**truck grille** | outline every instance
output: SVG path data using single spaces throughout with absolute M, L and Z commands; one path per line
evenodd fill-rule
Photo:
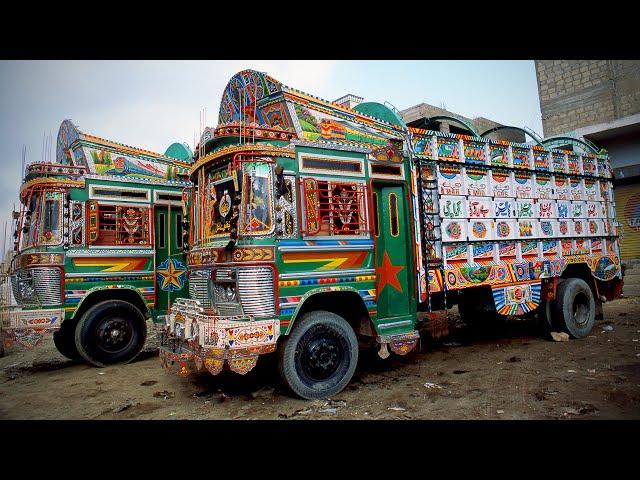
M 209 295 L 209 286 L 210 270 L 192 270 L 189 279 L 189 294 L 192 299 L 198 300 L 205 309 L 211 308 L 211 303 Z
M 251 315 L 257 317 L 275 316 L 275 300 L 274 295 L 273 272 L 272 268 L 262 267 L 252 267 L 250 268 L 239 268 L 237 272 L 238 278 L 237 283 L 240 300 L 245 315 Z
M 61 270 L 56 268 L 37 267 L 39 268 L 23 269 L 18 270 L 11 278 L 12 289 L 15 300 L 20 305 L 41 305 L 48 306 L 61 304 Z

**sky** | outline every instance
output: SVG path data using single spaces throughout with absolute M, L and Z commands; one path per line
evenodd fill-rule
M 27 148 L 26 163 L 43 160 L 43 141 L 50 137 L 51 160 L 55 160 L 55 144 L 59 126 L 64 119 L 71 119 L 81 131 L 122 143 L 162 153 L 175 141 L 188 143 L 192 147 L 200 126 L 200 112 L 206 108 L 206 126 L 215 126 L 222 92 L 230 78 L 239 71 L 249 68 L 265 72 L 286 85 L 327 100 L 334 100 L 348 93 L 364 97 L 366 101 L 388 102 L 400 110 L 425 102 L 471 118 L 482 116 L 506 125 L 527 126 L 542 135 L 542 128 L 534 61 L 332 61 L 326 60 L 276 61 L 220 61 L 0 61 L 0 185 L 0 236 L 14 204 L 18 204 L 23 144 Z

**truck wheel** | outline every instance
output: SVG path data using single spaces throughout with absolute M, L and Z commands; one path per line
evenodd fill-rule
M 71 360 L 77 361 L 82 359 L 82 358 L 75 344 L 75 329 L 78 322 L 74 319 L 68 319 L 70 320 L 63 321 L 60 328 L 53 333 L 53 338 L 54 344 L 59 353 Z
M 119 300 L 108 300 L 96 304 L 85 312 L 79 322 L 75 332 L 75 343 L 80 355 L 92 365 L 101 367 L 111 364 L 130 362 L 139 354 L 145 343 L 147 331 L 144 317 L 140 311 L 130 303 Z
M 279 351 L 279 372 L 284 383 L 295 394 L 305 399 L 315 399 L 326 398 L 336 394 L 343 390 L 352 378 L 358 361 L 358 342 L 355 333 L 349 324 L 341 316 L 325 311 L 314 311 L 306 314 L 296 322 L 294 329 L 284 341 Z
M 593 294 L 589 286 L 584 280 L 577 278 L 570 278 L 563 281 L 557 288 L 556 300 L 551 303 L 551 311 L 553 319 L 561 329 L 568 333 L 574 338 L 582 338 L 588 335 L 591 331 L 595 323 L 595 302 Z

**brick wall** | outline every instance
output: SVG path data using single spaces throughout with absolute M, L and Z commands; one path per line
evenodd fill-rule
M 640 112 L 640 61 L 632 60 L 617 61 L 601 60 L 545 60 L 535 62 L 544 134 L 545 137 L 567 133 L 582 127 L 611 121 Z

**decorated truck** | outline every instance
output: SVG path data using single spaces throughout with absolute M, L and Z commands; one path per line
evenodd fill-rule
M 3 333 L 7 342 L 15 341 L 26 346 L 35 346 L 45 334 L 53 332 L 54 343 L 61 354 L 71 359 L 83 359 L 97 366 L 130 361 L 142 350 L 147 334 L 147 318 L 154 320 L 167 313 L 169 303 L 189 292 L 183 246 L 182 190 L 188 186 L 188 162 L 125 145 L 80 132 L 71 121 L 65 120 L 59 128 L 55 163 L 32 163 L 27 167 L 20 191 L 21 209 L 13 214 L 16 221 L 14 256 L 10 276 L 14 303 L 3 307 Z M 190 161 L 191 151 L 183 144 L 173 144 L 167 152 Z
M 166 319 L 160 350 L 161 363 L 182 375 L 205 370 L 215 375 L 227 368 L 242 375 L 252 369 L 261 355 L 277 351 L 279 370 L 285 384 L 296 394 L 307 399 L 331 396 L 345 388 L 355 371 L 361 344 L 375 345 L 381 357 L 411 352 L 419 342 L 417 321 L 436 326 L 455 303 L 466 321 L 484 325 L 508 316 L 537 315 L 549 330 L 564 330 L 576 339 L 587 335 L 602 312 L 602 302 L 619 296 L 622 284 L 610 167 L 607 156 L 542 148 L 539 144 L 519 144 L 407 127 L 394 110 L 375 102 L 362 103 L 351 109 L 292 89 L 263 73 L 247 70 L 234 75 L 223 92 L 217 127 L 204 131 L 191 172 L 192 189 L 185 194 L 188 229 L 189 298 L 175 300 Z

